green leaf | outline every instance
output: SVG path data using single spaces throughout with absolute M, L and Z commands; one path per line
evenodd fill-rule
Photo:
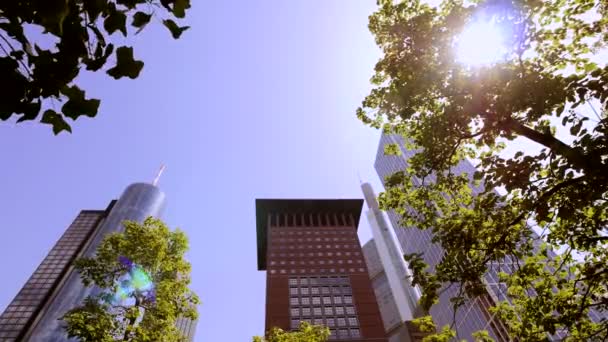
M 173 5 L 173 14 L 178 18 L 184 18 L 185 16 L 185 10 L 190 7 L 190 1 L 188 0 L 175 0 L 174 4 Z
M 62 110 L 63 114 L 71 119 L 76 120 L 79 116 L 84 115 L 91 117 L 93 117 L 97 114 L 100 102 L 100 100 L 96 99 L 85 99 L 85 92 L 76 86 L 67 87 L 62 90 L 62 93 L 67 96 L 69 100 L 63 105 Z
M 125 37 L 127 36 L 126 21 L 126 16 L 123 12 L 116 10 L 115 6 L 110 6 L 109 14 L 104 21 L 104 29 L 111 35 L 117 30 L 122 32 Z
M 152 15 L 139 11 L 134 14 L 133 19 L 132 26 L 142 29 L 146 25 L 150 22 Z
M 170 31 L 174 39 L 179 39 L 182 33 L 190 28 L 190 26 L 179 27 L 173 20 L 169 19 L 168 20 L 164 20 L 163 23 Z
M 41 107 L 41 103 L 40 101 L 36 101 L 34 102 L 27 103 L 22 107 L 24 115 L 20 117 L 17 121 L 17 123 L 22 122 L 28 120 L 34 120 L 38 115 L 40 111 Z
M 107 71 L 108 75 L 109 75 L 116 79 L 119 79 L 126 76 L 132 79 L 137 78 L 144 65 L 143 61 L 134 60 L 133 55 L 133 48 L 124 46 L 120 47 L 116 51 L 117 65 Z
M 83 6 L 89 17 L 89 22 L 94 23 L 99 15 L 99 14 L 105 10 L 108 5 L 108 1 L 106 0 L 87 0 L 82 2 Z
M 72 132 L 71 128 L 63 118 L 61 115 L 50 109 L 47 109 L 43 114 L 41 121 L 41 123 L 49 124 L 53 126 L 53 131 L 56 136 L 61 132 L 65 130 L 71 133 Z

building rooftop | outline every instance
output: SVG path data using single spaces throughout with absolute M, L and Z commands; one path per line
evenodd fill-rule
M 268 215 L 270 213 L 312 213 L 316 212 L 352 214 L 355 219 L 355 229 L 357 229 L 363 204 L 363 199 L 256 199 L 256 219 L 258 270 L 266 270 L 266 262 Z

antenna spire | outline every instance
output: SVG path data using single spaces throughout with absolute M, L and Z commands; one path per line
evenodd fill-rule
M 157 186 L 157 185 L 162 174 L 164 172 L 165 166 L 164 164 L 161 164 L 161 166 L 154 180 L 153 181 L 152 185 Z

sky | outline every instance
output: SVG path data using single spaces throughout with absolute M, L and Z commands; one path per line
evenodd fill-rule
M 164 219 L 170 227 L 180 227 L 190 238 L 189 259 L 193 265 L 192 288 L 202 299 L 195 341 L 247 341 L 264 331 L 265 272 L 257 271 L 254 200 L 258 198 L 362 198 L 358 177 L 380 187 L 373 165 L 380 132 L 364 125 L 355 118 L 355 110 L 370 88 L 369 79 L 380 54 L 367 27 L 367 17 L 376 9 L 375 0 L 263 0 L 259 1 L 195 1 L 185 21 L 193 27 L 178 40 L 173 40 L 162 25 L 151 25 L 132 40 L 136 58 L 146 61 L 139 79 L 115 81 L 103 74 L 83 74 L 78 80 L 89 96 L 103 99 L 97 118 L 83 118 L 73 123 L 73 133 L 54 136 L 49 126 L 32 123 L 17 124 L 0 122 L 1 165 L 0 170 L 0 223 L 3 233 L 0 242 L 0 270 L 4 279 L 0 284 L 0 308 L 2 312 L 81 209 L 104 209 L 129 183 L 152 180 L 162 162 L 167 166 L 159 185 L 168 197 Z M 359 235 L 363 243 L 372 235 L 363 219 Z

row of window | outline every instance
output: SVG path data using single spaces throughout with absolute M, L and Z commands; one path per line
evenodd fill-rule
M 305 285 L 349 285 L 350 283 L 349 278 L 346 276 L 319 277 L 312 276 L 305 277 L 299 277 L 301 278 L 293 277 L 289 278 L 288 282 L 290 286 Z
M 328 242 L 335 241 L 333 242 L 344 241 L 357 241 L 357 238 L 353 237 L 346 237 L 338 238 L 340 237 L 328 238 L 322 238 L 319 237 L 315 238 L 271 238 L 273 242 L 288 243 L 294 243 L 299 242 L 297 243 L 306 242 Z
M 282 228 L 280 229 L 271 229 L 270 236 L 293 236 L 316 235 L 350 235 L 354 234 L 354 230 L 350 227 L 345 228 L 325 228 L 322 230 L 290 230 Z
M 329 264 L 327 265 L 340 264 L 355 264 L 353 263 L 362 264 L 362 260 L 355 260 L 349 259 L 347 260 L 307 260 L 309 261 L 300 260 L 299 262 L 294 260 L 288 261 L 283 260 L 279 261 L 271 261 L 270 264 L 271 266 L 280 265 L 291 265 L 293 266 L 298 265 L 302 266 L 307 265 L 318 265 L 316 264 L 322 265 Z
M 299 317 L 322 316 L 328 317 L 329 316 L 336 316 L 355 315 L 355 310 L 354 306 L 339 306 L 331 307 L 333 306 L 319 307 L 294 307 L 292 306 L 290 310 L 291 317 L 295 318 Z M 295 302 L 299 302 L 293 298 L 292 298 Z
M 320 325 L 325 326 L 329 328 L 340 327 L 359 327 L 359 323 L 356 317 L 337 317 L 335 318 L 332 317 L 328 318 L 310 318 L 292 319 L 291 322 L 292 326 L 298 327 L 302 321 L 306 321 L 314 325 Z
M 290 245 L 272 243 L 270 248 L 274 250 L 281 250 L 312 249 L 324 249 L 322 248 L 331 249 L 347 249 L 351 248 L 358 249 L 360 245 L 356 244 L 351 245 L 349 244 L 340 244 L 330 245 L 328 244 L 324 245 L 320 244 L 308 245 L 299 244 L 295 245 L 294 244 Z
M 338 273 L 346 273 L 347 271 L 351 273 L 359 272 L 364 273 L 366 272 L 364 268 L 357 268 L 359 269 L 351 268 L 347 269 L 343 268 L 337 269 L 333 268 L 329 269 L 321 268 L 316 269 L 288 269 L 290 270 L 282 269 L 269 269 L 270 274 L 290 274 L 294 275 L 299 273 L 300 274 L 321 273 L 319 274 Z
M 303 258 L 306 257 L 313 257 L 317 256 L 321 257 L 325 256 L 334 257 L 334 253 L 337 257 L 339 255 L 336 253 L 342 253 L 346 256 L 360 256 L 361 254 L 360 252 L 356 251 L 357 252 L 326 252 L 328 253 L 321 252 L 313 253 L 315 252 L 301 253 L 270 253 L 270 257 L 272 258 L 279 257 L 285 258 L 286 257 L 292 257 L 290 258 L 297 257 Z
M 328 295 L 332 294 L 336 295 L 345 294 L 352 294 L 352 289 L 348 286 L 335 286 L 331 287 L 292 287 L 289 289 L 290 293 L 290 296 L 299 296 L 320 295 Z

